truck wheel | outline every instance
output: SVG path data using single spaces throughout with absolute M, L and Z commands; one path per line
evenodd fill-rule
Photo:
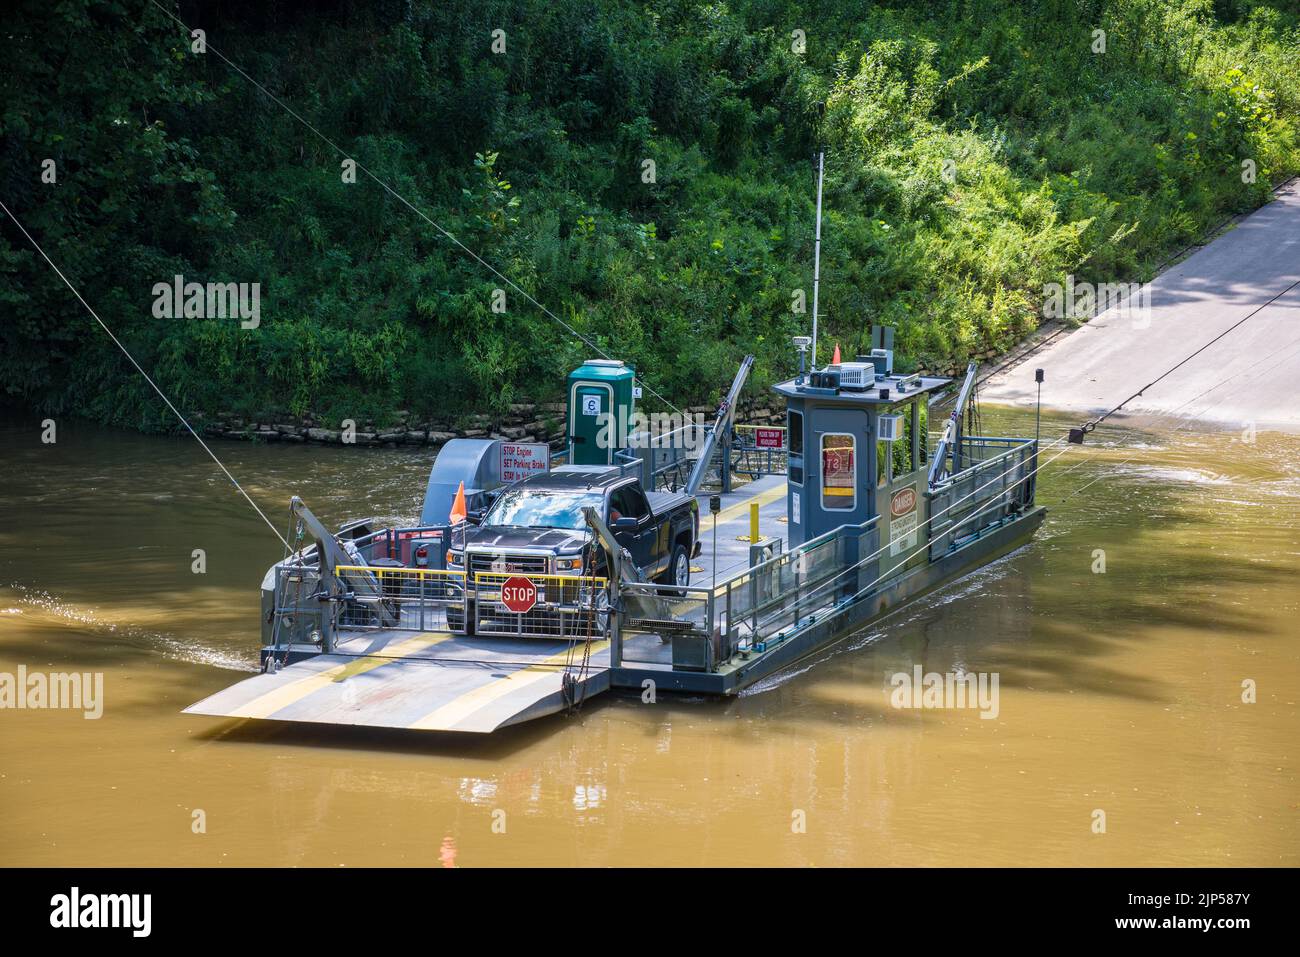
M 449 631 L 472 637 L 474 633 L 473 609 L 471 605 L 469 608 L 447 609 L 447 626 Z
M 688 552 L 684 544 L 678 543 L 673 550 L 669 567 L 661 579 L 661 583 L 676 586 L 682 589 L 689 585 L 690 575 L 690 566 Z M 679 596 L 684 595 L 686 591 L 679 591 L 675 593 Z

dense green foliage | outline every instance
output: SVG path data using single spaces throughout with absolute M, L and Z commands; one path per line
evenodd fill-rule
M 860 350 L 872 322 L 897 326 L 899 348 L 915 363 L 936 367 L 1011 344 L 1037 324 L 1044 283 L 1074 276 L 1099 283 L 1147 278 L 1159 260 L 1227 215 L 1265 202 L 1270 184 L 1300 167 L 1300 20 L 1287 0 L 897 0 L 887 3 L 663 0 L 471 0 L 167 5 L 320 132 L 317 136 L 212 52 L 192 53 L 188 34 L 147 0 L 24 0 L 0 36 L 0 196 L 178 406 L 206 411 L 442 414 L 557 394 L 565 371 L 591 352 L 509 286 L 504 314 L 492 311 L 492 289 L 506 285 L 431 224 L 430 220 L 609 353 L 633 362 L 652 386 L 681 405 L 715 398 L 745 351 L 758 353 L 757 386 L 791 370 L 789 335 L 807 331 L 809 316 L 792 311 L 794 289 L 811 295 L 815 147 L 828 148 L 822 289 L 823 345 Z M 157 399 L 12 224 L 0 226 L 0 369 L 7 392 L 36 407 L 150 427 L 166 421 Z M 153 317 L 153 285 L 178 273 L 188 280 L 261 282 L 262 323 Z M 362 164 L 354 185 L 343 182 L 340 155 L 326 139 Z M 40 181 L 44 158 L 56 160 L 57 183 Z M 1254 161 L 1258 181 L 1243 183 L 1242 161 Z M 496 29 L 505 30 L 505 53 L 491 51 Z

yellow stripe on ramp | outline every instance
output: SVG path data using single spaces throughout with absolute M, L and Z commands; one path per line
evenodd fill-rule
M 787 484 L 783 482 L 781 484 L 732 505 L 720 511 L 717 517 L 717 523 L 720 525 L 735 518 L 739 515 L 747 513 L 751 504 L 757 502 L 761 507 L 785 496 L 787 489 Z M 701 515 L 701 524 L 703 528 L 706 519 L 706 515 Z
M 441 706 L 408 726 L 412 729 L 431 730 L 455 730 L 462 721 L 507 695 L 551 675 L 559 674 L 553 666 L 564 664 L 570 657 L 571 651 L 567 649 L 526 667 L 510 673 L 487 684 L 474 689 L 456 699 Z M 602 640 L 592 643 L 589 654 L 596 655 L 609 647 L 609 641 Z M 579 646 L 572 649 L 572 658 L 579 662 L 582 650 Z
M 384 647 L 384 655 L 367 655 L 302 678 L 264 694 L 228 713 L 230 717 L 267 719 L 277 712 L 330 685 L 370 671 L 416 652 L 440 643 L 454 637 L 449 632 L 422 635 Z

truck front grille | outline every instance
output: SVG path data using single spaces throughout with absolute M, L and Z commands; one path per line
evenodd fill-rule
M 483 552 L 469 552 L 469 572 L 494 572 L 528 574 L 546 574 L 549 569 L 549 561 L 547 557 L 538 555 Z

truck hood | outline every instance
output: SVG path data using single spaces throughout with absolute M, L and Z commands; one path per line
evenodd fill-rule
M 508 550 L 516 548 L 544 550 L 557 553 L 578 552 L 589 540 L 589 536 L 583 531 L 565 529 L 493 527 L 476 529 L 468 537 L 467 548 L 476 550 L 483 549 Z

